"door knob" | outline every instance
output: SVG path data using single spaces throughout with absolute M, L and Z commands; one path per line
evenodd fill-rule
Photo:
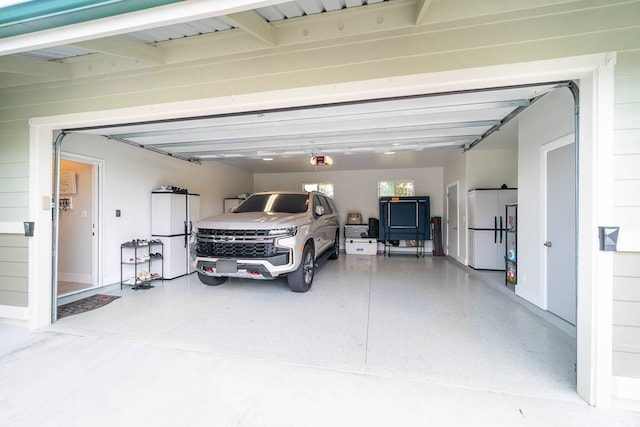
M 551 245 L 553 244 L 549 241 L 545 241 L 544 244 L 544 246 L 549 247 L 553 246 Z

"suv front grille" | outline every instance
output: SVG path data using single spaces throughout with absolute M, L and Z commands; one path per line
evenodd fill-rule
M 289 252 L 286 250 L 279 250 L 272 237 L 268 237 L 269 230 L 232 230 L 200 229 L 197 235 L 197 256 L 212 257 L 245 258 L 266 258 Z
M 269 236 L 269 230 L 241 230 L 219 229 L 199 229 L 199 234 L 204 236 L 227 237 L 238 237 Z

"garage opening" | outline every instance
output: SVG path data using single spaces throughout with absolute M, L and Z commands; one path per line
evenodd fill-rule
M 469 243 L 467 239 L 468 191 L 484 188 L 483 181 L 501 176 L 501 167 L 517 174 L 515 182 L 496 181 L 491 187 L 519 187 L 519 166 L 517 116 L 548 94 L 569 91 L 570 81 L 520 86 L 307 107 L 257 111 L 135 123 L 119 123 L 62 130 L 63 142 L 73 152 L 88 151 L 101 158 L 116 149 L 119 154 L 131 153 L 135 160 L 116 172 L 123 194 L 115 194 L 105 203 L 110 206 L 105 226 L 108 235 L 111 230 L 124 242 L 150 235 L 144 225 L 146 201 L 140 197 L 127 197 L 127 191 L 146 191 L 171 182 L 146 180 L 140 176 L 154 177 L 154 168 L 172 166 L 175 180 L 183 174 L 196 174 L 204 166 L 222 164 L 247 171 L 261 178 L 227 193 L 216 193 L 220 201 L 203 201 L 204 210 L 217 211 L 224 197 L 246 191 L 257 191 L 283 185 L 283 179 L 276 178 L 278 168 L 289 178 L 311 173 L 320 176 L 346 174 L 354 170 L 364 170 L 373 177 L 382 169 L 443 168 L 442 174 L 433 186 L 416 186 L 421 189 L 429 188 L 429 196 L 439 199 L 437 213 L 443 214 L 446 187 L 452 190 L 445 167 L 458 162 L 480 162 L 498 153 L 499 159 L 488 166 L 476 163 L 467 167 L 477 175 L 455 176 L 456 203 L 447 202 L 446 221 L 455 218 L 461 235 L 456 236 L 464 251 L 451 243 L 448 247 L 451 264 L 435 257 L 417 261 L 400 258 L 376 260 L 375 269 L 380 277 L 373 277 L 371 259 L 357 259 L 347 255 L 341 262 L 321 270 L 316 280 L 326 285 L 350 278 L 351 283 L 367 284 L 373 289 L 395 283 L 414 287 L 419 283 L 437 280 L 442 287 L 459 287 L 467 279 L 494 287 L 481 290 L 467 284 L 462 293 L 442 294 L 439 298 L 456 298 L 462 313 L 481 316 L 475 319 L 493 326 L 478 330 L 491 344 L 503 348 L 490 356 L 476 357 L 477 367 L 487 367 L 491 360 L 506 370 L 541 372 L 540 367 L 517 368 L 509 358 L 519 358 L 522 350 L 509 347 L 531 345 L 528 341 L 512 335 L 496 336 L 502 322 L 518 322 L 518 316 L 523 316 L 521 308 L 514 308 L 514 318 L 488 318 L 481 314 L 501 300 L 486 296 L 506 285 L 504 268 L 469 270 Z M 432 317 L 438 313 L 423 313 L 423 320 L 437 324 L 441 335 L 433 336 L 433 328 L 424 329 L 422 335 L 408 334 L 383 326 L 385 309 L 380 301 L 370 300 L 366 305 L 371 316 L 364 327 L 367 362 L 381 373 L 423 376 L 445 382 L 460 375 L 445 367 L 444 361 L 474 351 L 486 352 L 484 345 L 474 340 L 464 345 L 453 342 L 445 331 L 457 336 L 461 330 L 447 328 Z M 557 387 L 575 387 L 575 329 L 548 316 L 551 326 L 545 331 L 555 338 L 534 337 L 538 350 L 552 358 L 551 349 L 562 349 L 562 353 L 541 376 L 561 375 Z M 408 371 L 383 350 L 384 345 L 404 349 L 407 354 L 436 342 L 444 352 L 407 357 Z M 336 157 L 335 167 L 324 171 L 310 169 L 308 158 L 324 154 Z M 353 206 L 347 201 L 354 196 L 348 192 L 340 194 L 340 183 L 333 182 L 337 197 L 342 197 L 343 219 Z M 311 357 L 293 347 L 289 350 L 314 364 L 334 363 L 318 354 Z M 177 289 L 198 285 L 196 279 L 182 278 L 179 286 L 168 285 L 166 289 L 174 297 Z M 245 339 L 261 342 L 262 328 L 247 327 Z M 274 330 L 286 330 L 291 317 L 270 320 Z M 550 331 L 557 326 L 574 337 L 562 343 L 562 336 Z M 236 316 L 241 316 L 245 302 L 227 307 Z M 569 131 L 575 131 L 573 108 L 568 108 Z M 388 160 L 392 150 L 397 154 L 409 154 L 396 163 Z M 469 380 L 476 385 L 489 384 L 489 377 Z M 347 299 L 337 298 L 338 306 L 348 307 L 353 304 Z M 496 144 L 474 158 L 482 144 Z M 304 330 L 288 327 L 297 340 L 306 341 L 297 335 Z M 242 289 L 258 293 L 254 285 L 244 283 Z M 340 295 L 341 289 L 329 286 L 324 291 Z M 575 230 L 566 230 L 575 243 Z M 504 155 L 516 164 L 502 163 Z M 227 344 L 243 347 L 233 338 Z M 420 313 L 420 308 L 415 306 L 408 313 Z M 435 356 L 443 362 L 425 362 Z M 538 159 L 533 159 L 530 166 L 538 168 Z M 172 183 L 182 188 L 187 180 Z M 521 381 L 536 381 L 525 375 Z M 566 351 L 572 354 L 567 366 Z M 537 210 L 530 215 L 540 216 L 542 211 Z M 406 319 L 398 324 L 410 327 Z M 131 146 L 147 150 L 131 151 Z M 113 282 L 113 274 L 103 282 Z M 345 324 L 353 320 L 342 316 Z M 450 227 L 445 237 L 450 242 Z M 401 317 L 402 308 L 394 308 Z M 395 304 L 408 297 L 404 294 Z M 452 323 L 457 320 L 440 317 Z M 538 196 L 527 194 L 529 200 Z M 506 257 L 504 245 L 500 252 Z

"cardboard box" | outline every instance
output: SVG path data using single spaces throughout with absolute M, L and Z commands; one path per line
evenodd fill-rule
M 362 224 L 362 217 L 361 213 L 355 212 L 348 212 L 347 224 Z
M 360 239 L 353 238 L 355 239 L 346 239 L 345 246 L 346 253 L 352 255 L 377 255 L 377 239 L 366 239 L 358 238 Z

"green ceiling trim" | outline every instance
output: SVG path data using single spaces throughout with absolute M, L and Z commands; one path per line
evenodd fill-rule
M 4 38 L 95 20 L 169 4 L 181 2 L 185 0 L 48 0 L 32 0 L 0 9 L 0 38 Z

